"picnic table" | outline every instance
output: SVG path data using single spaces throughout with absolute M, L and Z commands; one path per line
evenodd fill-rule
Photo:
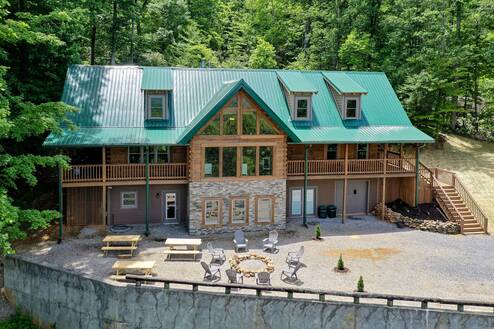
M 128 274 L 130 272 L 140 272 L 146 276 L 152 276 L 152 271 L 155 265 L 156 261 L 117 261 L 113 264 L 112 269 L 115 270 L 115 275 L 111 275 L 111 279 L 116 280 L 125 280 L 125 274 Z
M 131 254 L 126 254 L 121 256 L 128 256 L 133 257 L 133 252 L 137 249 L 137 245 L 141 238 L 140 235 L 108 235 L 102 240 L 107 245 L 101 248 L 104 253 L 106 257 L 108 251 L 129 251 Z
M 164 252 L 167 257 L 171 257 L 172 255 L 176 255 L 193 256 L 193 259 L 196 260 L 196 256 L 202 252 L 199 249 L 202 243 L 201 239 L 174 238 L 168 238 L 165 242 L 165 247 L 167 247 Z

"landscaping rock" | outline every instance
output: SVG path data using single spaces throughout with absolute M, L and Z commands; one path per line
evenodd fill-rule
M 432 220 L 421 220 L 405 216 L 399 213 L 394 211 L 386 206 L 384 206 L 384 220 L 388 221 L 392 223 L 400 224 L 418 230 L 434 232 L 445 234 L 460 234 L 460 225 L 457 223 L 449 221 L 444 222 L 440 221 Z M 382 218 L 382 203 L 378 203 L 372 211 L 372 214 L 379 218 Z

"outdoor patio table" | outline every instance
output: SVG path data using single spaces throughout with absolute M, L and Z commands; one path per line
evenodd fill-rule
M 134 256 L 133 255 L 133 251 L 137 249 L 137 245 L 141 238 L 140 235 L 108 235 L 102 240 L 107 245 L 101 248 L 104 252 L 106 257 L 108 251 L 130 251 L 130 257 Z M 122 243 L 128 244 L 123 246 Z
M 169 247 L 163 252 L 167 255 L 193 255 L 193 259 L 196 260 L 196 256 L 200 253 L 199 249 L 202 243 L 201 239 L 174 238 L 173 238 L 168 238 L 165 242 L 165 247 Z

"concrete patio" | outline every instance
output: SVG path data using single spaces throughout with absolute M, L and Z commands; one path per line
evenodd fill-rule
M 307 228 L 303 227 L 300 220 L 290 220 L 286 231 L 280 232 L 279 253 L 269 254 L 262 251 L 262 239 L 266 237 L 268 232 L 248 233 L 250 251 L 271 256 L 276 270 L 272 275 L 272 286 L 299 286 L 307 288 L 348 291 L 353 291 L 360 275 L 364 277 L 366 291 L 371 292 L 418 296 L 463 299 L 493 302 L 494 280 L 494 264 L 492 257 L 494 250 L 494 238 L 485 235 L 463 236 L 459 235 L 451 236 L 399 228 L 370 216 L 366 216 L 356 219 L 348 219 L 343 226 L 339 219 L 323 220 L 321 224 L 323 241 L 313 241 L 314 222 Z M 112 265 L 118 258 L 114 253 L 105 258 L 100 250 L 103 233 L 99 236 L 88 238 L 69 237 L 60 245 L 50 241 L 22 247 L 17 253 L 25 259 L 65 269 L 110 282 L 108 278 L 112 273 Z M 185 230 L 179 226 L 163 226 L 152 227 L 151 235 L 140 242 L 137 254 L 132 260 L 156 260 L 155 272 L 159 277 L 202 281 L 204 272 L 198 261 L 164 261 L 164 238 L 186 236 Z M 299 272 L 299 281 L 292 283 L 280 280 L 281 270 L 286 268 L 285 257 L 289 251 L 297 251 L 302 244 L 306 248 L 302 261 L 304 265 Z M 229 268 L 228 260 L 234 255 L 232 234 L 203 237 L 203 253 L 201 259 L 209 263 L 210 257 L 206 249 L 206 242 L 211 241 L 216 248 L 224 248 L 227 260 L 222 266 L 222 282 L 227 282 L 225 270 Z M 341 253 L 350 273 L 342 274 L 332 271 Z M 244 278 L 244 284 L 255 284 L 255 278 Z M 141 233 L 144 227 L 136 227 L 132 233 Z M 110 281 L 115 284 L 126 284 Z

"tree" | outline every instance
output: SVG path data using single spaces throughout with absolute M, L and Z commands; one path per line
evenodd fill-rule
M 338 56 L 342 67 L 348 70 L 362 70 L 369 69 L 372 62 L 375 57 L 374 47 L 369 33 L 357 33 L 356 31 L 352 31 L 346 38 L 339 49 Z
M 268 42 L 261 38 L 259 38 L 256 47 L 252 53 L 249 60 L 249 67 L 254 68 L 263 68 L 267 69 L 276 68 L 277 65 L 276 60 L 276 55 L 275 48 Z
M 18 188 L 18 183 L 23 182 L 30 186 L 35 186 L 37 182 L 36 171 L 37 167 L 46 167 L 67 166 L 67 158 L 60 156 L 47 156 L 25 153 L 19 146 L 23 140 L 44 134 L 48 131 L 58 131 L 61 124 L 71 125 L 66 118 L 67 111 L 73 111 L 73 109 L 64 104 L 56 102 L 41 103 L 37 105 L 24 99 L 22 95 L 13 95 L 5 78 L 7 69 L 4 65 L 0 70 L 0 232 L 0 250 L 2 254 L 13 252 L 11 244 L 13 240 L 26 238 L 28 231 L 47 227 L 53 219 L 58 218 L 60 214 L 52 210 L 22 209 L 10 195 Z M 5 10 L 6 2 L 2 1 L 0 5 L 0 44 L 4 46 L 0 51 L 6 55 L 6 49 L 18 45 L 27 44 L 33 46 L 43 46 L 61 49 L 66 45 L 54 36 L 31 30 L 30 26 L 24 22 L 7 19 Z

